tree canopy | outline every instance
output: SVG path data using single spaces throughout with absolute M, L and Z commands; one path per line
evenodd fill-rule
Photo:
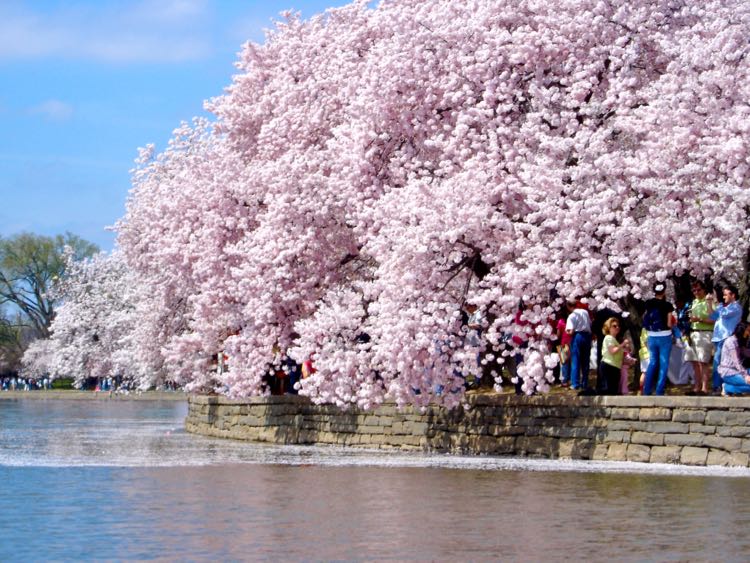
M 238 64 L 240 70 L 224 95 L 207 103 L 217 119 L 181 126 L 165 152 L 143 151 L 117 241 L 153 302 L 140 320 L 153 329 L 143 349 L 156 350 L 184 383 L 245 395 L 263 392 L 263 375 L 286 351 L 299 361 L 314 357 L 317 373 L 302 382 L 301 392 L 319 401 L 372 406 L 388 398 L 401 404 L 461 401 L 461 374 L 475 370 L 478 351 L 491 361 L 505 352 L 510 335 L 525 343 L 522 375 L 526 392 L 547 387 L 551 364 L 548 321 L 566 298 L 585 298 L 617 309 L 626 296 L 644 297 L 653 283 L 673 275 L 741 274 L 748 246 L 750 94 L 749 58 L 750 4 L 741 0 L 689 0 L 681 2 L 574 0 L 517 1 L 505 0 L 384 0 L 374 9 L 363 0 L 304 21 L 291 13 L 261 45 L 246 43 Z M 485 316 L 480 342 L 468 345 L 461 330 L 461 308 L 467 301 L 477 306 Z M 211 373 L 211 359 L 220 350 L 229 355 L 228 368 L 219 378 Z
M 49 327 L 54 315 L 54 302 L 49 293 L 53 283 L 64 276 L 68 253 L 77 260 L 92 255 L 98 250 L 96 246 L 71 233 L 52 237 L 28 233 L 24 233 L 8 237 L 0 237 L 0 307 L 9 305 L 21 314 L 15 324 L 30 328 L 34 337 L 45 338 L 49 336 Z

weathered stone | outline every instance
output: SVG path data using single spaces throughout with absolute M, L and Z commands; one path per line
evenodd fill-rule
M 193 414 L 190 418 L 193 423 L 200 423 L 211 424 L 214 420 L 216 416 L 209 414 Z
M 728 413 L 725 411 L 716 410 L 707 412 L 704 422 L 707 425 L 724 425 L 726 422 L 726 418 Z
M 680 459 L 680 463 L 688 465 L 695 465 L 702 466 L 706 465 L 709 450 L 706 448 L 700 448 L 687 446 L 682 449 Z
M 702 434 L 672 434 L 664 436 L 664 445 L 685 446 L 689 446 L 698 447 L 703 445 L 705 436 Z
M 412 422 L 409 424 L 410 428 L 410 433 L 420 435 L 425 434 L 428 428 L 427 422 Z
M 407 423 L 403 422 L 395 422 L 391 427 L 391 434 L 395 435 L 406 434 L 410 431 L 409 430 Z
M 631 437 L 630 440 L 631 443 L 636 444 L 655 445 L 660 446 L 664 444 L 664 435 L 660 434 L 644 432 L 634 432 Z
M 597 428 L 608 427 L 611 422 L 607 419 L 599 418 L 593 418 L 583 417 L 581 418 L 574 418 L 570 420 L 564 425 L 574 427 Z
M 628 444 L 610 444 L 607 455 L 607 460 L 612 461 L 627 461 L 627 452 Z
M 575 417 L 583 417 L 595 419 L 598 418 L 603 418 L 607 419 L 611 418 L 611 408 L 595 407 L 579 407 L 574 409 L 568 408 L 566 413 L 563 409 L 564 416 L 569 419 Z
M 711 411 L 706 416 L 705 423 L 720 426 L 746 426 L 750 425 L 750 413 L 746 412 L 728 411 Z
M 631 433 L 624 431 L 610 431 L 612 430 L 606 432 L 603 438 L 603 442 L 630 442 Z
M 715 436 L 706 436 L 704 440 L 704 445 L 713 448 L 729 451 L 738 451 L 741 447 L 743 441 L 739 438 L 735 438 Z
M 609 444 L 595 444 L 591 457 L 592 460 L 597 461 L 603 461 L 607 460 L 607 456 L 609 448 Z
M 358 432 L 369 434 L 381 434 L 385 433 L 386 428 L 382 426 L 374 425 L 363 425 L 358 427 Z
M 450 447 L 451 451 L 464 452 L 468 445 L 468 437 L 464 434 L 454 433 L 456 434 L 450 434 Z
M 656 421 L 647 423 L 646 427 L 646 431 L 655 433 L 670 434 L 678 433 L 683 434 L 689 432 L 689 425 L 685 423 L 681 423 L 668 421 Z
M 607 429 L 615 431 L 645 431 L 647 424 L 646 422 L 640 421 L 614 420 L 608 424 Z
M 571 427 L 540 427 L 535 430 L 537 435 L 559 438 L 578 438 L 593 439 L 597 437 L 599 433 L 599 428 Z M 531 435 L 531 429 L 528 430 L 526 435 Z
M 682 448 L 678 446 L 655 446 L 651 448 L 651 452 L 650 463 L 667 463 L 672 464 L 680 462 L 680 456 Z
M 560 440 L 558 443 L 557 457 L 568 459 L 591 459 L 594 451 L 594 443 L 590 440 L 582 440 L 573 439 L 569 440 Z
M 428 450 L 442 451 L 449 450 L 451 445 L 450 433 L 443 431 L 434 431 L 425 436 L 424 437 Z
M 651 449 L 649 446 L 637 444 L 628 444 L 627 449 L 626 457 L 627 461 L 636 462 L 648 462 L 650 458 L 651 454 Z
M 750 456 L 745 453 L 734 452 L 730 454 L 730 460 L 729 465 L 731 466 L 748 467 L 750 464 Z
M 540 456 L 550 458 L 555 456 L 554 454 L 553 441 L 542 437 L 533 437 L 519 436 L 516 440 L 516 448 L 519 453 L 531 456 Z
M 482 454 L 498 454 L 512 452 L 514 445 L 514 438 L 504 437 L 498 438 L 485 435 L 474 435 L 469 439 L 468 446 L 477 453 Z
M 729 466 L 732 460 L 731 455 L 727 452 L 721 450 L 711 449 L 708 454 L 707 458 L 706 465 L 719 466 Z
M 383 443 L 390 446 L 396 447 L 400 447 L 406 445 L 416 446 L 420 444 L 420 436 L 406 435 L 394 435 L 392 436 L 388 436 Z
M 639 420 L 644 421 L 660 421 L 658 420 L 667 421 L 672 420 L 672 410 L 667 408 L 644 408 L 640 410 L 639 416 Z
M 387 443 L 388 437 L 383 434 L 373 434 L 369 436 L 369 444 L 375 446 L 379 446 Z
M 750 436 L 750 427 L 744 426 L 728 426 L 726 427 L 717 427 L 716 434 L 720 436 L 729 437 L 746 437 Z
M 710 435 L 715 434 L 716 430 L 716 426 L 711 426 L 694 423 L 691 423 L 689 426 L 691 433 L 700 433 Z
M 612 408 L 610 412 L 610 417 L 614 420 L 639 420 L 640 413 L 641 409 L 637 408 Z

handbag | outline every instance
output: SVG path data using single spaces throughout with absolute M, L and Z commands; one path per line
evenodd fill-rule
M 568 344 L 558 346 L 558 352 L 561 364 L 565 364 L 570 358 L 570 349 Z

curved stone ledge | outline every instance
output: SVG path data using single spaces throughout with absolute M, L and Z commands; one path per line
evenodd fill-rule
M 441 407 L 399 409 L 391 403 L 371 411 L 343 410 L 331 405 L 315 405 L 301 396 L 276 396 L 235 400 L 224 397 L 192 395 L 188 397 L 189 408 L 185 426 L 189 432 L 218 437 L 281 444 L 317 444 L 459 453 L 684 464 L 750 467 L 750 398 L 698 397 L 667 396 L 663 397 L 616 396 L 600 397 L 477 395 L 468 397 L 466 406 L 449 410 Z

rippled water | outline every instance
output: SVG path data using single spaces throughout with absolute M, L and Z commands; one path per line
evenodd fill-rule
M 172 402 L 0 401 L 0 561 L 114 559 L 213 560 L 374 560 L 569 560 L 746 560 L 750 554 L 750 473 L 746 470 L 694 469 L 660 466 L 413 455 L 332 448 L 263 446 L 191 436 L 181 429 L 186 405 Z

